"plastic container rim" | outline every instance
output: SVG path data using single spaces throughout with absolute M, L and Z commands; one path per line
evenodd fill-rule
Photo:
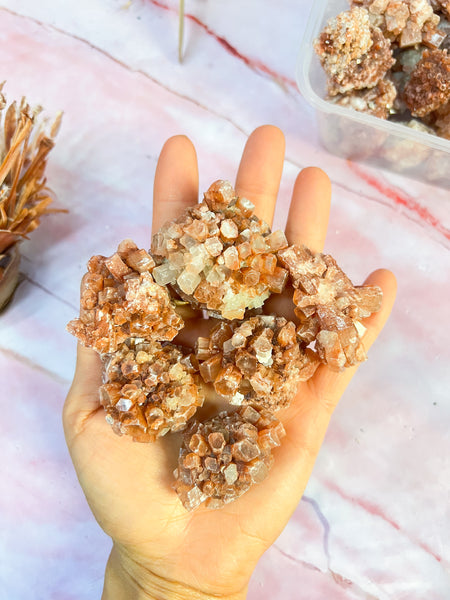
M 381 119 L 371 115 L 333 104 L 318 96 L 313 89 L 309 80 L 309 71 L 313 55 L 313 43 L 318 34 L 328 0 L 314 0 L 300 48 L 296 72 L 297 85 L 301 93 L 310 104 L 322 112 L 339 115 L 357 122 L 384 132 L 408 139 L 450 154 L 450 141 L 440 137 L 416 131 L 402 124 Z

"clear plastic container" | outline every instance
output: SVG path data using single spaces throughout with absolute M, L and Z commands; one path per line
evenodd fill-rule
M 321 141 L 328 151 L 341 157 L 357 161 L 362 161 L 416 178 L 424 182 L 450 188 L 450 140 L 412 129 L 404 124 L 385 120 L 341 106 L 326 101 L 326 75 L 313 48 L 313 42 L 319 35 L 328 20 L 349 8 L 348 0 L 315 0 L 313 5 L 301 47 L 297 70 L 297 82 L 300 90 L 304 97 L 316 110 L 318 125 Z

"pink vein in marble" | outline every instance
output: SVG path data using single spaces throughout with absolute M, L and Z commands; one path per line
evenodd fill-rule
M 355 497 L 345 492 L 334 482 L 330 481 L 326 481 L 325 483 L 327 487 L 340 495 L 344 499 L 359 506 L 365 511 L 371 515 L 380 518 L 395 529 L 409 536 L 409 533 L 403 530 L 399 523 L 384 513 L 382 509 L 373 502 L 368 499 Z M 439 563 L 443 561 L 442 557 L 435 552 L 425 543 L 419 540 L 411 540 L 415 543 L 427 553 L 431 555 Z M 447 565 L 450 569 L 450 564 Z
M 372 175 L 359 165 L 351 161 L 347 161 L 350 169 L 359 177 L 384 196 L 395 205 L 404 209 L 407 217 L 425 226 L 434 229 L 445 242 L 450 242 L 450 230 L 424 205 L 405 193 L 395 189 L 382 181 L 381 179 Z M 446 247 L 450 247 L 448 243 Z

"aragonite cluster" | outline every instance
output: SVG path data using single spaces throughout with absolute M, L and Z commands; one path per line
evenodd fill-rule
M 361 337 L 364 330 L 361 320 L 381 308 L 381 290 L 375 286 L 355 287 L 329 254 L 312 253 L 306 246 L 289 245 L 282 231 L 271 232 L 269 226 L 253 214 L 254 207 L 247 199 L 238 197 L 229 182 L 216 181 L 204 195 L 204 200 L 161 228 L 153 237 L 151 250 L 139 249 L 130 239 L 121 242 L 112 257 L 92 256 L 81 284 L 80 316 L 69 323 L 68 328 L 83 344 L 101 354 L 104 378 L 99 397 L 114 432 L 129 435 L 136 441 L 151 442 L 172 432 L 185 432 L 173 486 L 188 511 L 202 505 L 215 509 L 241 496 L 251 485 L 264 480 L 273 462 L 272 449 L 279 445 L 285 430 L 274 413 L 288 406 L 297 394 L 299 383 L 312 377 L 321 363 L 337 371 L 366 359 Z M 266 311 L 265 302 L 272 294 L 290 294 L 295 310 L 295 320 Z M 202 320 L 210 325 L 208 335 L 198 335 L 193 344 L 187 344 L 183 329 L 192 333 Z M 201 407 L 213 409 L 218 400 L 230 408 L 205 421 Z M 188 318 L 182 310 L 187 303 L 193 308 Z
M 450 100 L 450 24 L 449 3 L 445 1 L 413 0 L 350 0 L 350 9 L 330 19 L 315 42 L 314 47 L 327 76 L 328 98 L 331 102 L 385 119 L 395 116 L 395 120 L 415 129 L 450 139 L 448 126 L 442 126 L 441 114 L 447 112 Z
M 167 224 L 153 237 L 151 252 L 158 264 L 153 273 L 155 281 L 162 286 L 170 284 L 177 293 L 193 305 L 206 309 L 213 315 L 229 320 L 242 319 L 247 310 L 261 307 L 266 299 L 273 293 L 282 293 L 287 279 L 287 272 L 277 264 L 276 252 L 288 245 L 285 235 L 280 231 L 272 233 L 266 223 L 253 214 L 254 206 L 246 198 L 236 198 L 233 188 L 228 182 L 218 181 L 212 185 L 205 194 L 203 202 L 189 209 L 176 220 Z
M 406 105 L 410 108 L 412 115 L 418 117 L 423 117 L 435 111 L 448 104 L 450 97 L 450 57 L 446 50 L 430 50 L 426 49 L 421 58 L 412 72 L 409 80 L 406 84 L 404 90 L 404 96 Z
M 104 356 L 104 373 L 106 381 L 100 388 L 100 397 L 107 414 L 107 420 L 118 434 L 131 434 L 135 441 L 153 441 L 169 432 L 182 431 L 204 401 L 204 396 L 198 372 L 198 365 L 193 355 L 183 351 L 173 344 L 150 343 L 131 338 L 120 346 L 116 352 Z
M 360 335 L 366 331 L 360 320 L 379 310 L 381 298 L 380 289 L 376 286 L 359 286 L 355 287 L 331 256 L 312 252 L 304 246 L 292 246 L 280 252 L 279 258 L 289 271 L 294 289 L 293 300 L 296 307 L 295 313 L 300 323 L 297 329 L 297 336 L 300 341 L 306 344 L 314 342 L 320 360 L 336 371 L 366 360 L 366 356 Z
M 283 318 L 270 315 L 261 315 L 246 319 L 242 322 L 227 323 L 222 321 L 212 329 L 209 338 L 200 337 L 197 342 L 196 353 L 203 382 L 212 384 L 216 393 L 227 400 L 233 405 L 251 404 L 274 411 L 289 405 L 297 389 L 299 382 L 308 380 L 314 373 L 319 363 L 317 354 L 298 339 L 296 328 L 296 324 Z
M 221 412 L 214 418 L 201 422 L 193 422 L 185 433 L 175 474 L 176 480 L 174 487 L 184 505 L 193 510 L 203 502 L 207 508 L 220 508 L 225 504 L 233 501 L 247 491 L 251 485 L 263 482 L 273 463 L 272 449 L 280 445 L 280 440 L 285 436 L 285 431 L 279 420 L 269 411 L 251 406 L 245 406 L 234 412 Z
M 350 10 L 340 14 L 335 18 L 330 20 L 316 41 L 315 48 L 327 73 L 328 79 L 328 90 L 331 96 L 374 87 L 383 78 L 394 62 L 390 42 L 384 37 L 380 28 L 371 24 L 367 9 L 355 7 Z

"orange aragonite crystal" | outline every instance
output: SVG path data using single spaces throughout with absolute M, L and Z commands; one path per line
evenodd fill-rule
M 353 6 L 361 6 L 367 9 L 370 23 L 380 28 L 386 38 L 395 43 L 401 48 L 409 47 L 423 43 L 432 47 L 438 47 L 445 36 L 437 29 L 440 19 L 438 15 L 434 13 L 433 8 L 428 0 L 353 0 Z
M 405 101 L 413 116 L 422 117 L 438 109 L 446 104 L 450 101 L 450 57 L 447 50 L 425 50 L 421 59 L 412 73 L 410 79 L 406 85 L 404 92 Z
M 449 138 L 447 118 L 442 121 L 437 111 L 444 108 L 450 100 L 450 62 L 448 51 L 450 47 L 449 0 L 369 0 L 350 0 L 351 8 L 330 19 L 313 44 L 327 77 L 328 100 L 333 103 L 383 119 L 391 119 L 423 132 Z M 405 169 L 415 165 L 413 156 L 404 157 L 409 143 L 389 141 L 380 150 L 380 155 L 389 162 L 393 161 Z M 445 167 L 436 167 L 430 159 L 430 171 L 445 171 Z M 411 120 L 411 116 L 421 118 L 422 122 Z M 419 155 L 417 162 L 425 159 Z
M 215 509 L 235 500 L 248 490 L 254 484 L 258 484 L 264 480 L 273 464 L 272 449 L 280 445 L 280 441 L 285 434 L 283 426 L 270 412 L 251 406 L 239 408 L 236 412 L 221 412 L 215 417 L 202 423 L 194 421 L 186 432 L 175 472 L 175 480 L 174 487 L 185 508 L 190 511 L 203 504 L 208 508 Z
M 196 306 L 206 309 L 212 315 L 230 320 L 243 318 L 247 310 L 261 307 L 271 293 L 282 293 L 287 277 L 286 271 L 277 265 L 276 252 L 288 244 L 282 231 L 272 233 L 266 223 L 253 214 L 254 206 L 247 199 L 238 197 L 229 182 L 218 180 L 210 186 L 201 203 L 188 209 L 174 222 L 167 223 L 152 239 L 152 254 L 158 264 L 152 272 L 156 282 L 162 285 L 170 285 L 184 299 Z
M 68 330 L 79 339 L 82 344 L 92 348 L 102 354 L 115 352 L 128 338 L 138 338 L 149 341 L 171 341 L 183 326 L 182 320 L 175 311 L 170 297 L 166 289 L 155 283 L 151 273 L 155 264 L 151 256 L 144 250 L 139 250 L 131 240 L 126 240 L 119 245 L 117 252 L 110 257 L 94 256 L 88 261 L 88 271 L 83 277 L 81 286 L 80 317 L 71 321 L 68 326 Z
M 172 344 L 148 343 L 130 339 L 113 354 L 104 356 L 104 383 L 100 389 L 100 397 L 107 414 L 107 419 L 116 433 L 131 435 L 135 441 L 153 441 L 167 433 L 183 430 L 199 406 L 203 404 L 204 396 L 198 373 L 198 364 L 195 358 Z
M 200 373 L 205 383 L 212 383 L 217 394 L 226 399 L 233 405 L 250 404 L 274 411 L 288 406 L 294 397 L 300 382 L 309 379 L 314 373 L 319 363 L 318 356 L 297 339 L 296 325 L 282 317 L 268 316 L 258 316 L 230 325 L 220 323 L 213 328 L 209 339 L 202 338 L 201 351 L 197 352 Z
M 387 119 L 393 106 L 397 96 L 397 90 L 393 82 L 387 78 L 379 80 L 376 86 L 368 89 L 360 90 L 347 94 L 334 97 L 333 100 L 337 105 L 348 107 L 359 112 L 364 112 L 383 119 Z
M 382 291 L 378 286 L 365 286 L 355 287 L 330 255 L 311 252 L 306 246 L 294 245 L 280 252 L 278 257 L 289 271 L 295 291 L 293 298 L 296 307 L 295 312 L 300 322 L 297 332 L 299 338 L 306 344 L 313 342 L 321 360 L 334 370 L 339 370 L 367 359 L 360 335 L 365 329 L 360 320 L 381 309 Z
M 137 247 L 131 240 L 125 240 L 111 257 L 92 256 L 81 284 L 80 317 L 70 322 L 67 328 L 85 345 L 101 354 L 104 381 L 100 388 L 100 400 L 106 412 L 106 420 L 118 435 L 128 435 L 138 442 L 151 442 L 169 433 L 185 431 L 174 487 L 188 511 L 202 504 L 215 509 L 234 500 L 265 478 L 273 462 L 272 449 L 279 445 L 285 430 L 273 413 L 290 405 L 301 382 L 311 378 L 321 361 L 336 370 L 366 359 L 360 336 L 363 327 L 361 320 L 380 308 L 381 292 L 377 287 L 354 287 L 330 255 L 314 254 L 304 246 L 289 246 L 282 231 L 273 231 L 253 214 L 253 204 L 237 196 L 229 183 L 218 180 L 209 188 L 202 203 L 186 210 L 178 219 L 165 225 L 153 238 L 151 253 Z M 184 325 L 180 303 L 204 309 L 212 325 L 190 348 L 179 344 L 180 339 L 189 339 L 189 327 L 177 338 Z M 263 311 L 266 298 L 285 289 L 293 295 L 297 322 Z M 228 402 L 231 409 L 203 422 L 198 422 L 199 409 L 211 392 L 213 398 Z
M 315 50 L 327 75 L 328 91 L 331 96 L 373 87 L 379 82 L 394 63 L 390 42 L 383 35 L 380 29 L 371 25 L 368 11 L 364 8 L 355 7 L 348 11 L 343 12 L 329 21 L 315 43 Z

